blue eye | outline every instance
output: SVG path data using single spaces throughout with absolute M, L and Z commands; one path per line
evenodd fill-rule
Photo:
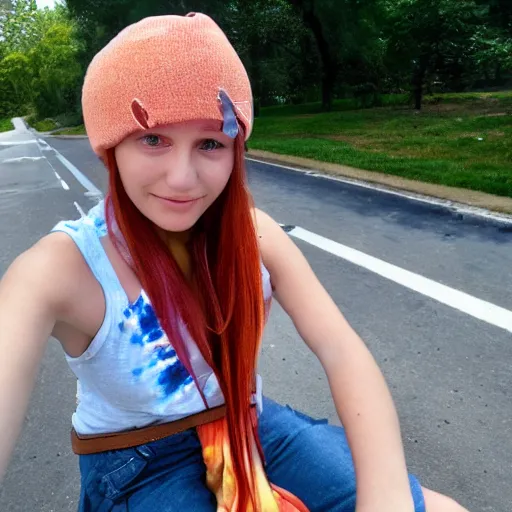
M 203 141 L 201 145 L 201 149 L 208 152 L 224 147 L 224 145 L 217 141 L 213 139 L 207 139 Z
M 142 136 L 142 140 L 145 145 L 152 147 L 158 147 L 161 141 L 161 139 L 158 135 L 150 134 L 143 137 Z

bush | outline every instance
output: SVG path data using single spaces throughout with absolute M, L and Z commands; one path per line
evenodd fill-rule
M 40 121 L 36 121 L 33 126 L 37 131 L 42 132 L 47 132 L 55 129 L 59 127 L 59 126 L 53 119 L 49 118 Z
M 14 129 L 14 127 L 12 124 L 11 120 L 7 118 L 0 118 L 0 132 L 10 131 Z
M 0 61 L 0 118 L 25 114 L 29 107 L 31 96 L 31 85 L 32 75 L 30 69 L 30 62 L 27 56 L 17 52 L 12 52 Z

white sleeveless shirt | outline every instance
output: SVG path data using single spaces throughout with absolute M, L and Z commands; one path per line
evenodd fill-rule
M 107 235 L 104 201 L 79 220 L 59 222 L 52 230 L 65 232 L 73 239 L 103 290 L 106 303 L 105 317 L 99 330 L 85 353 L 78 357 L 66 356 L 68 363 L 78 380 L 77 407 L 72 419 L 73 428 L 80 434 L 95 434 L 122 431 L 175 420 L 205 410 L 205 405 L 193 379 L 178 357 L 157 319 L 148 297 L 143 290 L 135 302 L 130 302 L 99 239 Z M 224 403 L 224 398 L 213 370 L 208 366 L 196 345 L 190 337 L 185 336 L 191 364 L 209 407 L 214 407 Z M 262 264 L 263 287 L 265 299 L 270 299 L 272 293 L 269 273 Z M 261 408 L 261 377 L 257 376 L 257 392 L 254 399 Z

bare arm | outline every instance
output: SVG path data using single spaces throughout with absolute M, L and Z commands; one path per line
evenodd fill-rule
M 66 273 L 64 268 L 58 264 L 60 256 L 55 256 L 61 247 L 44 239 L 17 258 L 0 281 L 0 433 L 0 482 L 5 472 L 16 442 L 19 437 L 41 359 L 63 302 L 63 295 L 66 289 L 64 282 Z
M 357 511 L 389 510 L 395 512 L 412 511 L 414 507 L 409 485 L 397 414 L 389 391 L 382 374 L 366 346 L 350 326 L 317 278 L 299 249 L 273 220 L 261 212 L 257 212 L 257 223 L 263 260 L 270 272 L 277 300 L 289 315 L 301 336 L 320 361 L 326 373 L 338 415 L 345 429 L 354 460 L 357 483 Z

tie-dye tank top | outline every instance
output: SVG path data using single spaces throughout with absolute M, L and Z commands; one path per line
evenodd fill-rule
M 111 432 L 143 427 L 152 424 L 173 421 L 204 410 L 205 405 L 194 381 L 185 367 L 178 358 L 161 327 L 147 295 L 143 290 L 135 302 L 130 302 L 113 268 L 100 240 L 107 232 L 104 211 L 103 201 L 78 220 L 60 222 L 51 230 L 65 232 L 73 239 L 103 290 L 106 303 L 105 317 L 101 326 L 85 353 L 78 357 L 66 356 L 68 363 L 78 380 L 77 407 L 71 422 L 79 434 L 91 434 Z M 205 361 L 193 340 L 189 338 L 187 344 L 192 366 L 209 406 L 214 407 L 224 403 L 224 399 L 215 375 Z M 271 295 L 270 275 L 262 264 L 263 289 L 267 300 Z M 261 379 L 258 375 L 258 391 L 252 399 L 261 406 Z

